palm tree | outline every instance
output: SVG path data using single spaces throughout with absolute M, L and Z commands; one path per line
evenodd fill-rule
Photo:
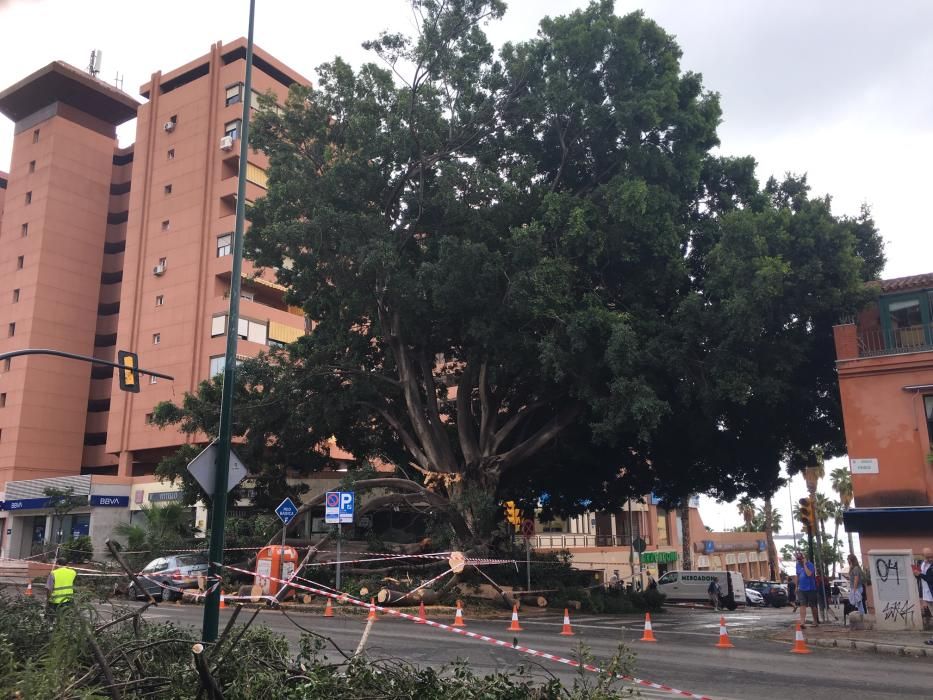
M 831 502 L 833 509 L 832 518 L 833 516 L 835 528 L 834 531 L 833 545 L 838 548 L 838 532 L 843 520 L 844 507 L 840 502 L 832 501 Z M 834 558 L 833 565 L 833 578 L 836 578 L 836 572 L 837 562 Z
M 833 470 L 830 475 L 832 489 L 838 494 L 843 511 L 848 510 L 853 500 L 854 495 L 850 470 L 844 467 L 840 467 Z M 852 533 L 847 531 L 848 544 L 850 553 L 854 552 Z
M 819 524 L 819 530 L 822 538 L 825 542 L 826 534 L 825 523 L 829 518 L 834 517 L 833 512 L 833 502 L 822 493 L 817 493 L 814 502 L 815 517 Z
M 191 522 L 191 509 L 176 503 L 170 503 L 162 506 L 141 507 L 142 518 L 136 524 L 122 523 L 114 528 L 115 535 L 126 538 L 128 549 L 132 552 L 139 552 L 132 558 L 139 564 L 161 556 L 172 550 L 188 546 L 198 530 Z
M 746 530 L 751 532 L 751 528 L 756 512 L 756 506 L 753 500 L 747 494 L 737 502 L 737 508 L 745 523 Z
M 775 519 L 775 514 L 772 505 L 771 496 L 770 494 L 764 497 L 763 517 L 764 515 L 764 529 L 766 537 L 770 574 L 770 578 L 774 580 L 780 568 L 776 547 L 774 541 L 773 535 L 775 527 L 779 527 L 779 522 L 776 526 Z

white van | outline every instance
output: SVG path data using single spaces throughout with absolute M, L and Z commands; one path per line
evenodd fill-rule
M 740 572 L 730 571 L 671 571 L 664 574 L 658 581 L 658 590 L 664 594 L 670 602 L 709 602 L 708 588 L 713 578 L 718 579 L 721 590 L 721 606 L 734 611 L 738 605 L 747 605 L 744 580 Z

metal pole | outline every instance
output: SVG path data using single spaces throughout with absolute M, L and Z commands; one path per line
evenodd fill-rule
M 531 592 L 531 585 L 530 562 L 530 553 L 531 549 L 530 544 L 530 538 L 525 536 L 526 552 L 526 590 Z
M 224 373 L 218 437 L 214 493 L 212 497 L 212 515 L 210 545 L 210 569 L 215 581 L 220 581 L 223 560 L 227 503 L 227 488 L 232 432 L 232 407 L 235 376 L 244 229 L 245 225 L 246 177 L 248 154 L 248 140 L 251 103 L 251 82 L 253 51 L 255 0 L 250 0 L 242 117 L 241 126 L 239 164 L 234 240 Z M 211 588 L 205 600 L 202 630 L 203 641 L 212 642 L 217 639 L 219 619 L 220 585 Z
M 634 539 L 635 541 L 633 514 L 632 507 L 632 499 L 629 497 L 628 504 L 629 534 L 630 541 L 629 546 L 630 581 L 633 589 L 634 589 L 635 572 L 634 561 Z
M 286 522 L 282 529 L 282 537 L 280 561 L 280 572 L 279 579 L 286 580 L 285 571 L 285 557 L 286 537 L 286 533 L 288 525 Z M 285 585 L 280 584 L 280 588 Z
M 337 555 L 335 588 L 339 591 L 341 586 L 341 579 L 342 539 L 342 524 L 338 520 L 337 527 Z

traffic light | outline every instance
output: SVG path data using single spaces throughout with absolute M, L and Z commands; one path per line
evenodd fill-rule
M 119 376 L 120 390 L 136 393 L 140 392 L 140 377 L 138 369 L 138 359 L 137 354 L 122 350 L 118 352 Z
M 810 498 L 801 498 L 799 501 L 799 509 L 798 518 L 808 532 L 812 532 L 812 527 L 814 520 L 813 504 Z
M 506 501 L 504 504 L 506 520 L 511 524 L 517 527 L 521 525 L 522 517 L 520 510 L 514 501 Z

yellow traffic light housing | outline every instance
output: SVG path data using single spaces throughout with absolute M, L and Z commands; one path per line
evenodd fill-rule
M 810 498 L 801 498 L 799 501 L 799 512 L 798 517 L 800 521 L 804 526 L 808 532 L 812 532 L 812 528 L 814 520 L 814 512 L 813 503 Z
M 514 501 L 507 501 L 504 503 L 505 515 L 507 522 L 517 527 L 521 525 L 522 519 L 522 515 L 517 505 Z
M 138 369 L 138 358 L 137 354 L 122 350 L 118 352 L 119 376 L 119 385 L 121 390 L 136 393 L 140 392 L 140 377 Z

